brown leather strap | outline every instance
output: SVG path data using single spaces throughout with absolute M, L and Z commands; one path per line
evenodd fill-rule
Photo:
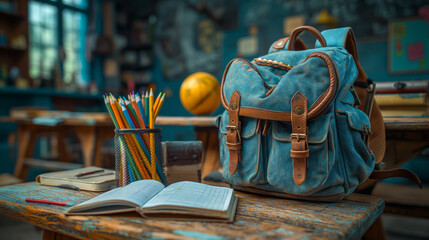
M 407 169 L 399 168 L 394 168 L 396 169 L 384 170 L 374 170 L 370 176 L 369 178 L 372 179 L 379 180 L 394 177 L 399 177 L 406 178 L 412 181 L 417 184 L 421 189 L 422 187 L 422 183 L 418 176 L 413 172 Z
M 319 41 L 321 45 L 321 47 L 326 47 L 327 45 L 325 38 L 322 35 L 318 30 L 313 27 L 309 26 L 302 26 L 294 29 L 291 33 L 289 42 L 287 50 L 291 51 L 296 50 L 296 41 L 297 37 L 301 32 L 306 31 L 310 31 Z
M 306 179 L 306 169 L 308 166 L 308 160 L 309 154 L 307 134 L 307 116 L 308 112 L 307 107 L 307 100 L 305 96 L 298 91 L 294 96 L 291 101 L 292 109 L 292 117 L 291 121 L 292 123 L 291 146 L 290 156 L 291 156 L 293 163 L 293 177 L 294 181 L 297 186 L 301 185 Z
M 273 46 L 273 48 L 278 50 L 286 48 L 285 47 L 285 45 L 289 39 L 289 37 L 285 37 L 285 38 L 280 39 L 275 42 Z M 307 48 L 304 42 L 298 37 L 296 38 L 295 49 L 298 50 L 306 50 Z
M 232 176 L 235 173 L 238 167 L 238 162 L 242 161 L 241 160 L 241 138 L 240 134 L 241 130 L 241 123 L 239 120 L 240 102 L 241 96 L 237 89 L 230 97 L 230 108 L 228 109 L 229 113 L 229 124 L 227 127 L 227 138 L 226 145 L 229 150 L 230 159 L 229 160 L 229 171 Z
M 265 120 L 264 129 L 263 127 L 262 135 L 265 136 L 267 135 L 268 131 L 269 121 L 267 120 Z
M 259 134 L 260 134 L 261 131 L 262 119 L 258 119 L 257 125 L 256 128 L 256 132 L 254 133 Z

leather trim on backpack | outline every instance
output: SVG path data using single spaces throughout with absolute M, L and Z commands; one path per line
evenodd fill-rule
M 284 37 L 286 38 L 282 38 L 276 41 L 273 46 L 273 49 L 280 50 L 285 48 L 285 46 L 289 39 L 289 37 Z M 296 50 L 306 50 L 307 48 L 305 44 L 301 39 L 297 37 L 295 46 L 296 48 Z
M 413 172 L 407 169 L 399 168 L 394 168 L 396 169 L 384 170 L 374 170 L 370 176 L 369 175 L 369 179 L 372 179 L 379 180 L 394 177 L 399 177 L 406 178 L 414 182 L 415 183 L 422 189 L 422 183 L 418 176 Z
M 229 171 L 232 176 L 237 170 L 238 164 L 241 160 L 241 122 L 239 121 L 240 101 L 241 97 L 239 91 L 235 90 L 230 99 L 230 104 L 231 108 L 228 109 L 229 113 L 229 123 L 227 127 L 227 132 L 226 145 L 229 150 L 230 155 L 229 164 Z
M 318 30 L 313 27 L 309 26 L 302 26 L 296 28 L 291 32 L 290 39 L 287 50 L 289 51 L 298 50 L 294 47 L 296 47 L 296 43 L 297 37 L 301 32 L 305 31 L 309 31 L 318 39 L 321 44 L 322 47 L 326 47 L 327 45 L 325 38 L 322 35 Z

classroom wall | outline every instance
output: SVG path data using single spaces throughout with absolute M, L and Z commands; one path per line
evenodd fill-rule
M 300 15 L 304 17 L 304 24 L 314 26 L 321 31 L 330 27 L 322 25 L 317 25 L 315 20 L 321 9 L 325 8 L 340 21 L 337 27 L 352 26 L 357 38 L 358 48 L 361 63 L 370 78 L 377 82 L 389 81 L 429 79 L 429 73 L 421 74 L 410 74 L 392 75 L 387 72 L 387 25 L 389 19 L 404 17 L 417 16 L 419 7 L 429 3 L 429 1 L 369 0 L 362 1 L 352 0 L 343 1 L 339 0 L 312 0 L 306 1 L 292 0 L 288 1 L 268 0 L 264 1 L 250 0 L 206 1 L 206 7 L 209 12 L 216 13 L 220 12 L 222 17 L 227 15 L 229 24 L 219 23 L 213 20 L 205 13 L 198 13 L 194 8 L 200 1 L 191 1 L 187 4 L 181 1 L 164 0 L 159 2 L 157 9 L 158 16 L 156 42 L 157 51 L 155 65 L 153 73 L 156 85 L 159 90 L 169 89 L 173 93 L 166 101 L 160 114 L 172 116 L 191 116 L 180 103 L 179 92 L 181 82 L 190 74 L 196 71 L 207 71 L 215 75 L 220 82 L 224 68 L 230 60 L 240 56 L 238 49 L 238 41 L 244 38 L 254 36 L 258 41 L 256 54 L 244 57 L 250 60 L 257 56 L 265 55 L 272 42 L 285 36 L 283 32 L 283 22 L 286 17 Z M 170 40 L 175 39 L 171 45 L 174 49 L 174 57 L 179 63 L 186 62 L 191 58 L 198 56 L 194 61 L 205 61 L 211 65 L 220 66 L 214 69 L 204 67 L 183 69 L 182 74 L 176 77 L 166 77 L 165 58 L 160 50 L 162 46 L 161 42 Z M 204 35 L 198 28 L 200 23 L 207 20 L 214 22 L 215 27 L 210 26 L 213 31 L 217 31 L 221 36 L 221 42 L 215 50 L 219 54 L 207 53 L 205 58 L 200 49 L 198 40 Z M 163 138 L 167 140 L 182 140 L 194 137 L 190 128 L 180 128 L 166 127 L 163 133 Z M 313 46 L 315 38 L 309 34 L 305 33 L 301 35 L 308 47 Z M 221 105 L 212 115 L 219 115 L 223 109 Z M 206 61 L 208 57 L 211 61 Z

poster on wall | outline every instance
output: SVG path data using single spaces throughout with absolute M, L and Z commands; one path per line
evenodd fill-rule
M 420 18 L 408 18 L 406 19 L 396 19 L 389 22 L 388 49 L 388 72 L 392 74 L 429 73 L 429 23 Z

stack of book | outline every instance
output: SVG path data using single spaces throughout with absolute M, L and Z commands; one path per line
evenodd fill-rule
M 429 85 L 429 80 L 423 80 L 421 81 L 386 82 L 377 83 L 375 99 L 381 110 L 383 116 L 386 117 L 422 116 L 429 115 L 428 95 Z

